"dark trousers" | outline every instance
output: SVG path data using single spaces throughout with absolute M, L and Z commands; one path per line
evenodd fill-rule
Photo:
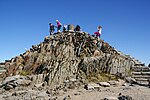
M 54 32 L 54 30 L 50 30 L 52 29 L 49 30 L 51 36 Z
M 58 31 L 60 31 L 61 27 L 61 25 L 58 25 Z

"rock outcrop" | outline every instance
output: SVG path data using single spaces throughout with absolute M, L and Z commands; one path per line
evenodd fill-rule
M 82 79 L 82 78 L 101 73 L 105 73 L 122 77 L 130 76 L 131 74 L 132 69 L 138 64 L 139 66 L 139 62 L 138 62 L 128 55 L 126 55 L 115 49 L 107 43 L 102 40 L 98 38 L 96 38 L 85 32 L 81 32 L 65 31 L 66 32 L 56 33 L 53 35 L 45 37 L 44 42 L 41 43 L 37 45 L 33 45 L 31 49 L 26 51 L 25 53 L 13 58 L 9 61 L 5 62 L 5 68 L 7 68 L 6 72 L 2 74 L 4 76 L 3 77 L 15 75 L 30 75 L 33 77 L 30 79 L 36 83 L 47 82 L 47 84 L 52 86 L 58 84 L 64 83 L 65 80 L 76 79 Z

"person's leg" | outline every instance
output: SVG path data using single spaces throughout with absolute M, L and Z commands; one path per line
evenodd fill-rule
M 49 30 L 50 36 L 51 34 L 51 30 Z
M 60 24 L 58 27 L 58 32 L 60 32 L 61 26 Z
M 97 39 L 99 37 L 97 33 L 96 36 Z
M 99 39 L 101 35 L 99 33 Z
M 52 34 L 54 34 L 54 28 L 52 31 Z

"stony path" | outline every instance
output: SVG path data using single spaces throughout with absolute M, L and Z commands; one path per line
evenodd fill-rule
M 119 99 L 120 100 L 150 100 L 150 88 L 134 84 L 126 83 L 124 80 L 118 79 L 118 81 L 114 81 L 114 80 L 106 82 L 90 83 L 83 84 L 79 83 L 76 79 L 68 80 L 65 81 L 64 85 L 53 87 L 55 89 L 49 88 L 51 87 L 43 83 L 37 84 L 36 84 L 30 80 L 29 81 L 29 77 L 22 76 L 16 75 L 17 76 L 8 77 L 4 80 L 1 82 L 0 89 L 0 100 L 103 100 L 105 99 L 103 98 L 108 98 L 104 100 L 119 100 L 118 97 L 126 96 L 125 97 L 133 98 L 131 99 Z M 118 95 L 121 94 L 121 96 Z
M 127 95 L 131 96 L 134 100 L 149 100 L 150 98 L 150 88 L 145 87 L 141 86 L 130 86 L 128 87 L 122 86 L 120 87 L 110 87 L 104 88 L 104 87 L 99 90 L 101 91 L 90 90 L 86 90 L 82 89 L 78 90 L 71 90 L 65 93 L 66 94 L 59 94 L 61 95 L 57 96 L 58 100 L 63 100 L 65 97 L 69 99 L 66 99 L 66 100 L 70 99 L 68 100 L 100 100 L 106 98 L 114 98 L 113 100 L 117 100 L 119 99 L 114 99 L 118 97 L 119 93 L 121 93 L 123 95 Z

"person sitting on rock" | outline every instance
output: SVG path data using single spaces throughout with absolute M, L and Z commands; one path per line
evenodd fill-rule
M 79 25 L 77 25 L 75 29 L 75 31 L 80 31 L 81 29 Z
M 57 32 L 61 32 L 60 31 L 62 24 L 57 20 L 56 19 L 57 27 Z
M 50 32 L 50 36 L 51 35 L 54 33 L 55 29 L 53 24 L 51 23 L 49 23 L 50 27 L 49 32 Z
M 97 32 L 94 32 L 94 33 L 98 39 L 99 36 L 99 39 L 101 34 L 102 28 L 103 27 L 99 26 L 97 28 Z

